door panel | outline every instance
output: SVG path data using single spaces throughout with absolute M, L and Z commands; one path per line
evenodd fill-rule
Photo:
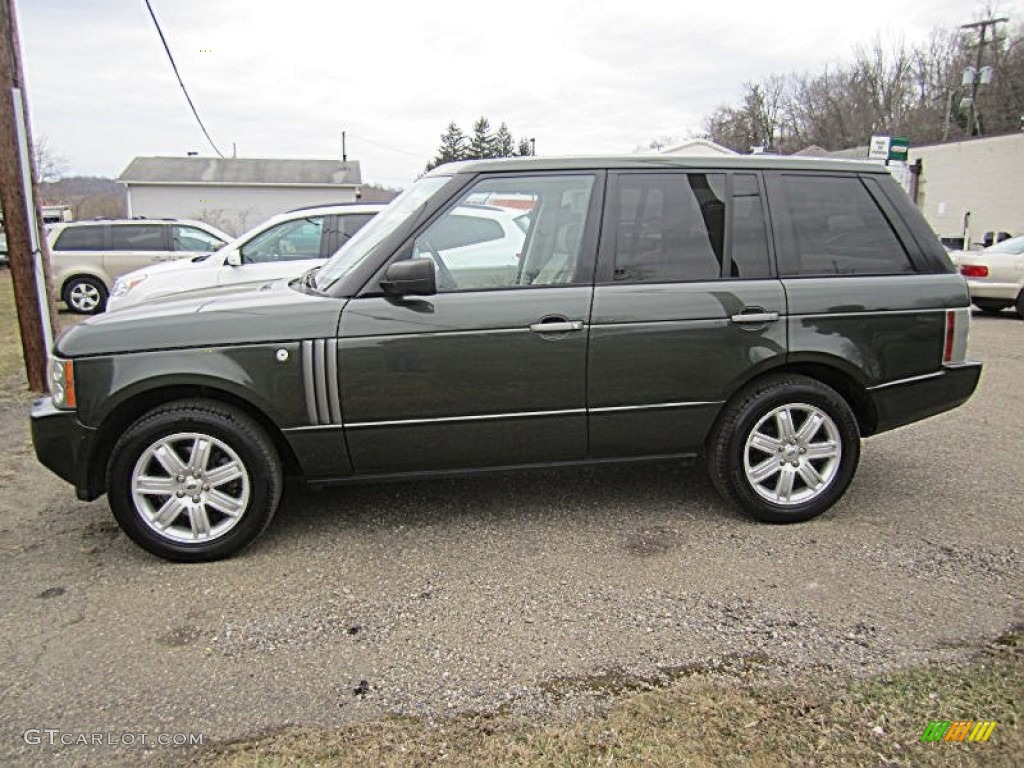
M 596 287 L 592 320 L 588 382 L 591 454 L 597 458 L 635 455 L 685 453 L 697 450 L 722 406 L 740 381 L 786 355 L 785 299 L 781 284 L 775 280 L 756 280 Z M 746 308 L 776 314 L 780 319 L 762 323 L 735 323 L 731 318 Z
M 443 294 L 408 300 L 368 297 L 351 300 L 343 312 L 340 335 L 340 377 L 346 434 L 356 473 L 466 468 L 583 459 L 587 451 L 584 376 L 587 349 L 586 320 L 592 297 L 591 287 L 577 286 Z M 552 334 L 533 332 L 529 328 L 548 317 L 580 322 L 580 329 Z

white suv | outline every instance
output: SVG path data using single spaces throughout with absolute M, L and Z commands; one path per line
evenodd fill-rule
M 155 265 L 129 273 L 115 281 L 107 307 L 112 311 L 155 300 L 175 298 L 186 292 L 191 296 L 229 292 L 267 281 L 297 276 L 329 257 L 387 204 L 367 203 L 363 204 L 341 204 L 300 209 L 275 216 L 237 238 L 215 253 L 199 255 L 189 261 Z
M 55 224 L 48 235 L 51 252 L 51 265 L 59 295 L 71 311 L 80 314 L 94 314 L 103 311 L 114 281 L 122 275 L 149 265 L 196 257 L 217 250 L 230 240 L 230 236 L 203 222 L 167 219 L 128 219 L 124 220 L 94 220 Z

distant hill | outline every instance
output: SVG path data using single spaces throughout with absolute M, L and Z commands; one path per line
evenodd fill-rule
M 111 218 L 123 217 L 127 215 L 127 203 L 124 187 L 112 179 L 103 177 L 82 176 L 66 177 L 54 182 L 40 182 L 40 204 L 70 205 L 75 220 L 87 219 L 100 217 Z

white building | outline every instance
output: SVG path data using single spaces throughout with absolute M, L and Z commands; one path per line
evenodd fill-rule
M 307 206 L 357 201 L 360 195 L 361 175 L 359 162 L 316 159 L 274 159 L 183 157 L 136 157 L 117 179 L 126 187 L 128 215 L 152 218 L 184 218 L 202 220 L 236 235 L 277 213 Z

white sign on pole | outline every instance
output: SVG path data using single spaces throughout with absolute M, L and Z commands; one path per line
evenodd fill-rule
M 889 153 L 891 137 L 887 136 L 872 136 L 869 147 L 869 160 L 875 160 L 885 163 L 889 157 Z

